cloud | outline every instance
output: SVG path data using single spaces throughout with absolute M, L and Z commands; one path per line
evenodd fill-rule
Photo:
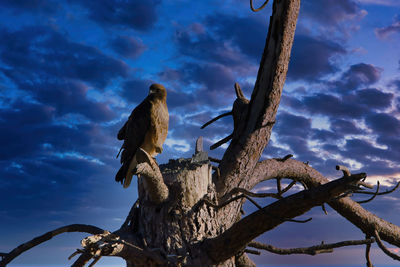
M 306 0 L 302 2 L 302 11 L 306 17 L 311 19 L 323 25 L 330 26 L 335 26 L 342 22 L 362 15 L 359 5 L 355 1 L 351 0 L 344 0 L 340 1 L 330 0 L 321 1 L 317 0 Z
M 380 28 L 376 28 L 375 31 L 376 36 L 381 39 L 384 39 L 388 37 L 393 34 L 398 33 L 400 32 L 400 15 L 396 15 L 393 20 L 393 22 L 391 25 L 384 27 Z
M 364 114 L 367 114 L 369 110 L 368 108 L 360 105 L 355 105 L 353 102 L 349 101 L 345 98 L 338 97 L 332 95 L 319 93 L 312 96 L 307 96 L 302 99 L 302 104 L 304 109 L 312 114 L 320 114 L 337 118 L 359 118 L 364 116 Z
M 334 82 L 333 83 L 337 90 L 341 92 L 351 91 L 361 87 L 362 86 L 369 86 L 375 83 L 380 79 L 381 75 L 382 69 L 381 69 L 370 64 L 361 63 L 355 64 L 350 66 L 349 69 L 342 74 L 341 78 Z
M 396 0 L 357 0 L 361 3 L 364 4 L 376 5 L 393 6 L 400 6 L 400 3 Z
M 25 85 L 24 89 L 31 92 L 33 97 L 40 102 L 55 108 L 55 111 L 58 116 L 62 116 L 66 114 L 78 114 L 83 115 L 90 120 L 95 122 L 108 121 L 114 118 L 115 114 L 106 103 L 97 102 L 87 98 L 88 87 L 81 83 L 75 82 L 65 82 L 63 83 L 48 83 L 34 84 L 33 86 Z
M 365 118 L 365 121 L 368 127 L 370 127 L 375 133 L 380 134 L 387 136 L 399 136 L 400 134 L 400 121 L 396 118 L 395 117 L 385 113 L 372 113 Z
M 156 8 L 161 2 L 160 0 L 150 0 L 146 1 L 134 0 L 129 1 L 109 0 L 105 0 L 100 3 L 89 0 L 70 0 L 68 1 L 82 6 L 88 10 L 89 14 L 89 18 L 103 26 L 120 26 L 130 28 L 141 31 L 147 31 L 151 29 L 158 19 Z
M 306 137 L 310 134 L 311 128 L 311 120 L 302 116 L 296 115 L 295 115 L 285 112 L 281 113 L 279 113 L 277 117 L 277 121 L 276 125 L 274 129 L 280 137 L 281 136 L 301 136 L 305 138 Z
M 394 96 L 392 93 L 386 93 L 374 88 L 368 88 L 370 89 L 365 89 L 357 91 L 354 98 L 354 101 L 358 101 L 361 104 L 372 109 L 383 109 L 391 106 L 392 100 Z
M 58 79 L 62 81 L 70 79 L 75 79 L 90 83 L 95 86 L 102 88 L 108 84 L 113 79 L 119 77 L 126 77 L 128 72 L 129 67 L 123 62 L 110 57 L 104 54 L 96 48 L 82 44 L 69 41 L 64 35 L 50 28 L 44 27 L 32 27 L 23 28 L 16 31 L 0 30 L 0 39 L 4 40 L 0 45 L 0 57 L 5 67 L 1 69 L 5 75 L 17 84 L 23 87 L 23 83 L 34 83 L 51 80 Z
M 111 41 L 110 45 L 115 52 L 124 57 L 134 59 L 140 56 L 146 48 L 144 44 L 141 41 L 129 36 L 118 36 Z
M 230 43 L 231 45 L 239 48 L 240 52 L 246 55 L 253 60 L 258 62 L 262 55 L 263 50 L 268 29 L 268 24 L 263 20 L 259 20 L 258 17 L 253 16 L 247 17 L 237 17 L 224 14 L 216 14 L 206 18 L 206 24 L 209 28 L 214 29 L 216 34 L 223 40 Z
M 153 82 L 149 80 L 135 79 L 129 79 L 131 80 L 126 80 L 122 83 L 121 88 L 122 88 L 121 95 L 127 103 L 128 102 L 132 102 L 137 104 L 141 103 L 144 98 L 148 95 L 149 89 L 150 86 Z
M 302 34 L 297 34 L 294 41 L 287 79 L 292 80 L 316 81 L 320 79 L 325 75 L 335 73 L 338 68 L 333 60 L 336 56 L 343 55 L 347 52 L 342 46 L 337 43 L 327 40 Z
M 20 12 L 43 13 L 47 14 L 51 14 L 57 11 L 60 7 L 59 3 L 55 1 L 47 0 L 33 0 L 29 1 L 13 0 L 3 0 L 0 2 L 0 6 L 3 6 L 3 8 L 11 8 L 16 11 Z
M 353 134 L 357 135 L 358 134 L 362 134 L 363 132 L 361 129 L 356 126 L 356 124 L 348 120 L 340 119 L 333 117 L 330 120 L 330 128 L 335 132 L 338 134 L 344 135 L 349 134 Z

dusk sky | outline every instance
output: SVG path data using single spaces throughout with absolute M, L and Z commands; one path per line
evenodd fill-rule
M 53 0 L 0 0 L 0 252 L 8 252 L 16 246 L 50 230 L 73 223 L 91 224 L 112 231 L 119 228 L 137 197 L 136 183 L 125 190 L 113 180 L 120 164 L 116 156 L 121 145 L 115 136 L 134 107 L 144 99 L 152 82 L 163 83 L 167 89 L 167 101 L 170 114 L 169 132 L 162 154 L 157 157 L 158 163 L 165 163 L 170 158 L 191 157 L 197 137 L 204 136 L 205 147 L 230 134 L 233 126 L 229 116 L 200 131 L 200 126 L 211 118 L 230 109 L 235 97 L 233 84 L 238 81 L 248 99 L 253 88 L 267 33 L 272 1 L 260 13 L 250 11 L 248 0 L 205 0 L 201 1 L 165 0 Z M 400 0 L 302 0 L 289 70 L 271 140 L 263 155 L 263 159 L 293 154 L 295 159 L 306 162 L 331 179 L 341 177 L 334 167 L 338 164 L 347 165 L 352 172 L 367 172 L 370 183 L 381 182 L 383 192 L 400 180 Z M 299 218 L 313 217 L 312 221 L 306 224 L 286 223 L 258 239 L 279 247 L 305 246 L 364 238 L 363 233 L 328 207 L 328 216 L 318 207 Z M 66 233 L 33 249 L 14 260 L 13 264 L 70 265 L 67 257 L 79 247 L 84 234 Z M 363 246 L 337 250 L 333 253 L 314 256 L 278 256 L 266 253 L 252 258 L 259 264 L 317 265 L 329 264 L 339 266 L 365 263 Z M 364 205 L 368 210 L 393 223 L 400 225 L 400 193 L 396 192 Z M 373 244 L 372 259 L 375 266 L 400 265 L 384 255 Z M 95 266 L 125 266 L 121 259 L 103 259 Z M 267 182 L 256 190 L 269 193 L 274 189 Z M 224 146 L 208 154 L 219 159 L 224 151 Z M 248 213 L 255 208 L 246 205 Z M 256 6 L 264 1 L 255 1 Z

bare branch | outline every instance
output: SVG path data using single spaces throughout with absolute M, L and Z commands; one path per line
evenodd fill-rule
M 373 266 L 370 259 L 370 255 L 371 243 L 367 244 L 366 243 L 366 247 L 365 254 L 367 267 L 373 267 Z M 368 239 L 371 237 L 367 236 L 365 237 Z
M 255 9 L 253 5 L 253 0 L 250 0 L 250 7 L 253 12 L 257 12 L 261 10 L 268 4 L 269 0 L 266 0 L 263 5 L 262 4 L 259 8 Z
M 340 170 L 342 171 L 344 176 L 350 176 L 351 174 L 350 170 L 345 166 L 341 165 L 336 165 L 336 170 Z
M 300 4 L 300 0 L 283 0 L 281 1 L 274 1 L 273 8 L 273 13 L 270 21 L 267 40 L 261 61 L 256 83 L 248 106 L 244 104 L 245 117 L 238 116 L 239 120 L 235 123 L 235 127 L 234 137 L 225 153 L 220 165 L 221 173 L 221 178 L 216 181 L 216 185 L 219 197 L 223 196 L 233 188 L 238 187 L 246 188 L 247 179 L 241 179 L 251 173 L 260 157 L 262 152 L 269 141 L 271 132 L 273 126 L 270 122 L 274 122 L 286 76 Z M 233 110 L 235 116 L 235 104 Z
M 272 179 L 276 179 L 277 177 L 288 178 L 304 183 L 309 188 L 317 186 L 328 182 L 330 181 L 317 171 L 308 165 L 290 158 L 286 162 L 281 162 L 274 159 L 269 159 L 257 164 L 257 166 L 254 170 L 253 175 L 249 177 L 247 189 L 249 190 L 262 181 Z M 340 214 L 360 229 L 367 234 L 372 234 L 376 228 L 379 233 L 381 238 L 386 241 L 396 246 L 400 246 L 400 227 L 384 220 L 372 213 L 366 210 L 357 203 L 346 196 L 345 198 L 329 201 L 328 204 Z
M 92 256 L 89 252 L 85 252 L 80 255 L 80 257 L 70 266 L 73 267 L 82 267 L 86 265 L 86 263 L 87 263 L 92 259 L 93 255 Z
M 260 255 L 261 255 L 261 252 L 257 250 L 245 249 L 244 252 L 249 254 Z
M 211 146 L 210 145 L 210 150 L 213 150 L 226 143 L 232 139 L 233 138 L 233 134 L 230 134 L 230 135 L 222 139 L 216 143 Z
M 333 252 L 333 249 L 336 248 L 347 246 L 361 245 L 374 243 L 376 241 L 372 238 L 368 239 L 360 240 L 351 240 L 328 244 L 320 243 L 322 244 L 309 247 L 297 248 L 292 248 L 288 249 L 278 248 L 271 245 L 253 241 L 248 244 L 249 247 L 266 250 L 272 253 L 283 255 L 298 254 L 303 254 L 314 255 L 322 253 L 329 253 Z
M 231 111 L 224 113 L 220 115 L 219 115 L 216 117 L 207 122 L 203 125 L 202 125 L 200 129 L 202 129 L 206 127 L 212 123 L 226 116 L 228 116 L 233 114 L 232 111 Z
M 0 261 L 0 265 L 1 267 L 5 266 L 9 263 L 15 258 L 24 252 L 38 245 L 51 239 L 55 236 L 67 232 L 83 232 L 93 234 L 98 234 L 105 233 L 108 232 L 95 226 L 90 225 L 78 224 L 74 224 L 70 225 L 67 225 L 46 233 L 31 240 L 23 244 L 12 250 L 12 251 L 5 255 L 2 261 Z
M 360 191 L 355 191 L 354 193 L 362 194 L 379 195 L 384 195 L 389 194 L 393 192 L 400 186 L 400 182 L 398 182 L 393 188 L 384 192 L 380 192 L 376 193 L 372 192 Z
M 389 256 L 395 260 L 396 260 L 400 261 L 400 256 L 397 255 L 393 253 L 387 248 L 386 248 L 381 239 L 377 230 L 374 231 L 374 236 L 376 239 L 378 245 L 385 254 Z
M 380 183 L 381 182 L 377 181 L 377 188 L 375 193 L 372 194 L 374 195 L 370 198 L 366 200 L 361 201 L 357 201 L 357 203 L 361 204 L 370 202 L 371 201 L 377 196 L 379 192 Z
M 208 156 L 210 157 L 208 157 L 211 162 L 214 162 L 219 163 L 222 161 L 219 159 L 215 158 Z
M 146 193 L 148 194 L 149 198 L 153 203 L 158 204 L 162 203 L 167 199 L 169 194 L 169 190 L 165 183 L 157 163 L 155 161 L 147 152 L 141 148 L 137 151 L 136 156 L 139 163 L 136 168 L 136 173 L 142 177 L 146 182 L 147 186 L 146 187 Z
M 338 179 L 323 185 L 296 193 L 275 202 L 245 217 L 223 233 L 217 237 L 205 240 L 201 245 L 200 249 L 206 250 L 211 259 L 215 262 L 220 262 L 237 253 L 256 237 L 261 234 L 274 228 L 284 222 L 288 219 L 296 217 L 306 212 L 312 208 L 330 200 L 348 189 L 348 187 L 367 176 L 364 174 L 357 174 L 349 177 Z M 225 244 L 231 244 L 228 246 Z

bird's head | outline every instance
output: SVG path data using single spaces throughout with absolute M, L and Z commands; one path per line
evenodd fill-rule
M 164 86 L 160 84 L 154 83 L 156 84 L 152 84 L 149 89 L 149 95 L 155 95 L 157 97 L 162 97 L 162 98 L 166 97 L 166 90 Z

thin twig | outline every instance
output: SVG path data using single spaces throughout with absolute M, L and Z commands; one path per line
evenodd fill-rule
M 361 201 L 357 201 L 357 203 L 361 204 L 370 202 L 371 201 L 378 195 L 380 186 L 380 182 L 378 180 L 377 182 L 377 188 L 375 193 L 368 199 Z
M 74 257 L 79 254 L 83 254 L 85 251 L 81 249 L 76 249 L 76 251 L 71 254 L 68 258 L 68 260 L 70 260 Z
M 287 155 L 282 158 L 277 158 L 276 160 L 283 162 L 287 160 L 292 157 L 293 157 L 293 154 L 289 154 Z
M 93 261 L 92 262 L 88 267 L 92 267 L 99 261 L 102 256 L 101 255 L 93 257 Z
M 70 266 L 73 267 L 82 267 L 86 265 L 86 263 L 90 261 L 91 258 L 92 260 L 93 255 L 91 253 L 87 252 L 86 252 L 82 254 L 81 254 L 79 258 Z
M 278 248 L 268 244 L 264 244 L 259 242 L 254 241 L 248 244 L 249 247 L 266 250 L 272 253 L 283 255 L 296 254 L 303 254 L 314 255 L 322 253 L 332 253 L 334 248 L 357 245 L 370 244 L 376 241 L 372 238 L 369 239 L 359 240 L 354 240 L 344 241 L 336 243 L 326 244 L 320 243 L 322 244 L 309 247 L 297 248 L 292 248 L 288 249 Z
M 322 209 L 326 216 L 327 214 L 328 216 L 328 213 L 324 204 L 324 202 L 321 206 Z
M 203 125 L 202 125 L 200 129 L 202 129 L 206 127 L 212 123 L 223 117 L 228 116 L 233 114 L 232 111 L 231 111 L 224 113 L 220 115 L 219 115 L 216 117 L 207 122 Z
M 277 186 L 277 194 L 280 195 L 282 194 L 281 185 L 281 178 L 277 178 L 276 180 Z
M 374 235 L 376 239 L 378 245 L 385 254 L 394 259 L 400 261 L 400 256 L 397 255 L 393 253 L 387 248 L 385 246 L 381 240 L 379 234 L 377 230 L 375 230 L 374 233 Z
M 253 0 L 250 0 L 250 7 L 253 12 L 257 12 L 261 10 L 268 4 L 269 0 L 266 0 L 263 5 L 262 4 L 259 8 L 255 9 L 253 5 Z
M 210 150 L 213 150 L 218 147 L 229 141 L 233 138 L 233 134 L 230 134 L 230 135 L 224 138 L 211 146 L 210 145 Z
M 209 156 L 208 158 L 211 162 L 220 163 L 221 163 L 221 160 L 216 158 L 212 157 Z
M 296 184 L 296 181 L 292 181 L 288 186 L 281 190 L 281 195 L 285 193 L 290 189 Z
M 371 243 L 367 244 L 366 245 L 366 249 L 365 254 L 367 267 L 373 267 L 373 266 L 370 259 L 370 255 Z M 366 238 L 368 239 L 372 237 L 368 236 Z
M 261 255 L 261 252 L 257 250 L 247 249 L 245 249 L 244 252 L 249 254 L 260 255 Z
M 203 202 L 208 205 L 214 208 L 219 209 L 239 199 L 245 198 L 248 200 L 260 210 L 264 210 L 263 209 L 257 202 L 250 198 L 253 197 L 263 198 L 266 197 L 271 197 L 280 199 L 281 197 L 274 193 L 255 193 L 242 188 L 234 188 L 228 193 L 224 196 L 223 195 L 222 199 L 227 199 L 226 201 L 220 204 L 216 204 L 207 199 L 203 199 Z M 290 222 L 300 223 L 304 223 L 308 222 L 312 220 L 312 218 L 309 218 L 305 220 L 301 220 L 291 219 L 282 218 L 282 220 Z M 289 188 L 293 186 L 294 182 L 294 180 L 290 185 L 285 188 L 286 192 Z M 238 193 L 242 193 L 240 195 L 233 197 L 232 196 Z M 273 217 L 272 214 L 271 217 Z
M 379 195 L 384 195 L 389 194 L 393 192 L 400 186 L 400 182 L 398 182 L 393 188 L 384 192 L 380 192 L 376 194 L 377 193 L 365 191 L 355 191 L 354 193 L 362 194 Z

